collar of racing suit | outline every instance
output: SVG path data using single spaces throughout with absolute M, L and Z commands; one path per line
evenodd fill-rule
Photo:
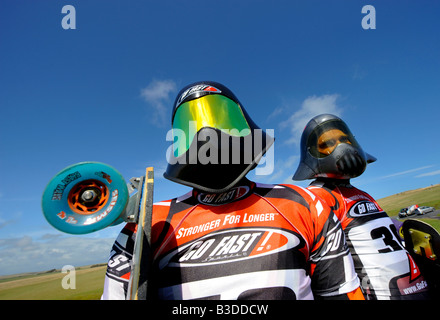
M 244 177 L 240 182 L 233 187 L 228 190 L 224 192 L 218 193 L 211 193 L 202 191 L 197 189 L 193 189 L 193 196 L 200 204 L 205 205 L 214 206 L 218 206 L 234 202 L 245 198 L 252 194 L 252 192 L 256 184 Z
M 339 179 L 331 178 L 319 177 L 310 183 L 312 184 L 310 185 L 314 184 L 314 185 L 318 184 L 327 185 L 333 185 L 339 187 L 353 188 L 355 187 L 351 184 L 350 179 Z

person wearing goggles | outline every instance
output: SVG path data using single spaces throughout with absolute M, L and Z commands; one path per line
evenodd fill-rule
M 428 299 L 427 283 L 417 266 L 401 242 L 394 223 L 372 196 L 365 192 L 356 188 L 351 184 L 350 179 L 360 176 L 365 170 L 368 163 L 375 162 L 376 158 L 364 152 L 344 121 L 338 117 L 330 114 L 321 114 L 311 119 L 306 126 L 301 136 L 301 158 L 300 163 L 294 175 L 293 180 L 316 179 L 306 188 L 313 193 L 322 198 L 333 210 L 341 222 L 347 242 L 355 264 L 355 269 L 361 281 L 361 287 L 367 300 L 385 300 L 396 299 L 400 300 Z
M 259 161 L 275 140 L 254 123 L 236 96 L 225 86 L 216 82 L 204 81 L 192 84 L 182 89 L 177 96 L 171 117 L 172 131 L 168 140 L 173 141 L 168 153 L 168 166 L 164 174 L 165 178 L 192 188 L 186 195 L 170 200 L 159 202 L 153 205 L 152 231 L 153 269 L 148 291 L 153 299 L 179 300 L 194 299 L 299 299 L 364 299 L 360 289 L 352 258 L 345 242 L 341 226 L 331 209 L 306 189 L 291 185 L 264 185 L 248 180 L 245 176 Z M 127 289 L 126 280 L 130 271 L 130 261 L 135 233 L 134 225 L 127 224 L 114 246 L 108 266 L 103 299 L 125 298 Z
M 245 111 L 226 88 L 218 89 L 210 86 L 203 90 L 182 94 L 173 110 L 172 125 L 173 144 L 167 169 L 164 175 L 167 179 L 206 191 L 218 192 L 227 190 L 245 176 L 250 170 L 254 168 L 266 151 L 273 143 L 274 139 L 254 124 Z M 208 89 L 217 91 L 204 91 Z M 200 97 L 194 99 L 195 95 Z

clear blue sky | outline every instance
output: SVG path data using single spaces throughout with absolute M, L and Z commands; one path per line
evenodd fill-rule
M 70 264 L 75 266 L 106 261 L 111 245 L 122 225 L 84 236 L 64 235 L 48 225 L 41 212 L 41 195 L 50 178 L 67 165 L 82 161 L 100 161 L 113 165 L 127 178 L 142 175 L 146 166 L 154 166 L 156 171 L 155 202 L 177 196 L 190 189 L 161 178 L 166 165 L 165 154 L 169 144 L 165 137 L 170 125 L 170 113 L 175 96 L 182 87 L 194 81 L 212 80 L 224 83 L 237 95 L 255 122 L 265 129 L 273 129 L 276 137 L 274 152 L 275 169 L 272 175 L 248 177 L 264 183 L 289 183 L 299 161 L 299 137 L 306 121 L 317 114 L 325 112 L 336 113 L 346 121 L 364 149 L 379 159 L 352 183 L 378 199 L 403 191 L 440 183 L 439 112 L 440 90 L 440 1 L 270 1 L 266 0 L 202 1 L 38 0 L 1 0 L 0 5 L 0 274 L 44 270 Z M 364 30 L 360 24 L 365 15 L 361 11 L 364 5 L 373 5 L 376 11 L 376 29 Z M 66 15 L 61 12 L 64 5 L 73 5 L 76 10 L 76 29 L 63 30 L 61 22 Z

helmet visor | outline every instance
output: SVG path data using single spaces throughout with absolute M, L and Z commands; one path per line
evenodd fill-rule
M 348 128 L 343 122 L 337 120 L 325 122 L 317 126 L 311 134 L 310 134 L 308 143 L 309 149 L 310 154 L 316 158 L 322 158 L 326 157 L 332 153 L 335 148 L 339 145 L 343 143 L 352 145 L 354 147 L 358 148 L 359 146 L 356 140 L 353 135 Z
M 179 106 L 175 113 L 172 126 L 174 139 L 178 138 L 174 142 L 174 156 L 178 157 L 187 152 L 196 134 L 200 129 L 208 127 L 224 131 L 230 135 L 238 137 L 244 137 L 251 133 L 249 125 L 240 106 L 232 100 L 222 95 L 214 94 L 204 96 L 197 99 L 188 101 Z

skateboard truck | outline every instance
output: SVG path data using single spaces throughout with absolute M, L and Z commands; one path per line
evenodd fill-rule
M 433 247 L 432 244 L 432 236 L 427 233 L 423 232 L 422 231 L 410 228 L 409 233 L 412 239 L 413 245 L 413 252 L 421 256 L 425 256 L 427 258 L 431 260 L 435 260 L 438 258 L 437 257 L 434 253 Z
M 130 223 L 137 223 L 139 218 L 139 212 L 141 200 L 142 192 L 142 188 L 145 178 L 146 177 L 134 177 L 129 180 L 130 182 L 126 184 L 128 189 L 129 195 L 136 191 L 136 193 L 132 195 L 129 199 L 126 210 L 121 217 L 125 222 Z

